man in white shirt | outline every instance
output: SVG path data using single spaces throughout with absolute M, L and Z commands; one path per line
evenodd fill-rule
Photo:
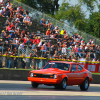
M 3 7 L 1 7 L 0 14 L 1 17 L 4 13 L 5 12 L 5 8 Z
M 63 46 L 62 51 L 63 54 L 66 54 L 67 51 L 65 50 L 67 49 L 66 46 Z

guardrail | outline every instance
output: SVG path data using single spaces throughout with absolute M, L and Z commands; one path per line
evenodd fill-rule
M 58 26 L 60 30 L 62 29 L 66 29 L 68 34 L 71 35 L 73 35 L 73 33 L 81 34 L 81 35 L 85 40 L 87 43 L 90 39 L 95 40 L 95 44 L 99 45 L 100 44 L 100 40 L 99 39 L 94 37 L 94 36 L 87 34 L 72 27 L 65 23 L 59 21 L 49 16 L 48 15 L 36 10 L 37 9 L 34 9 L 31 7 L 22 3 L 15 0 L 10 0 L 11 3 L 18 6 L 23 6 L 21 7 L 25 10 L 29 10 L 29 14 L 31 17 L 31 19 L 35 20 L 39 23 L 42 17 L 43 18 L 46 20 L 49 19 L 52 24 L 53 22 L 54 26 Z

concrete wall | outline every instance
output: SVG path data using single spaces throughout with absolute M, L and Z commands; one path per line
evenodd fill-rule
M 0 80 L 20 80 L 27 81 L 27 79 L 29 71 L 27 70 L 16 70 L 12 69 L 14 70 L 10 69 L 0 69 Z M 92 83 L 96 84 L 100 84 L 100 75 L 93 75 L 93 82 Z
M 0 80 L 21 80 L 26 81 L 28 76 L 29 71 L 27 70 L 18 70 L 4 69 L 0 69 Z

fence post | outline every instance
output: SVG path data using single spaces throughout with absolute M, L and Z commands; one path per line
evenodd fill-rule
M 2 55 L 3 53 L 4 48 L 4 44 L 3 42 L 2 49 Z

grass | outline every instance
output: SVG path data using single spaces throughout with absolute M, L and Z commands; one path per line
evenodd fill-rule
M 13 68 L 0 68 L 0 69 L 4 69 L 15 70 L 27 70 L 31 71 L 32 70 L 36 70 L 34 69 L 28 69 L 16 68 L 17 69 Z
M 100 75 L 100 73 L 93 73 L 91 74 Z

